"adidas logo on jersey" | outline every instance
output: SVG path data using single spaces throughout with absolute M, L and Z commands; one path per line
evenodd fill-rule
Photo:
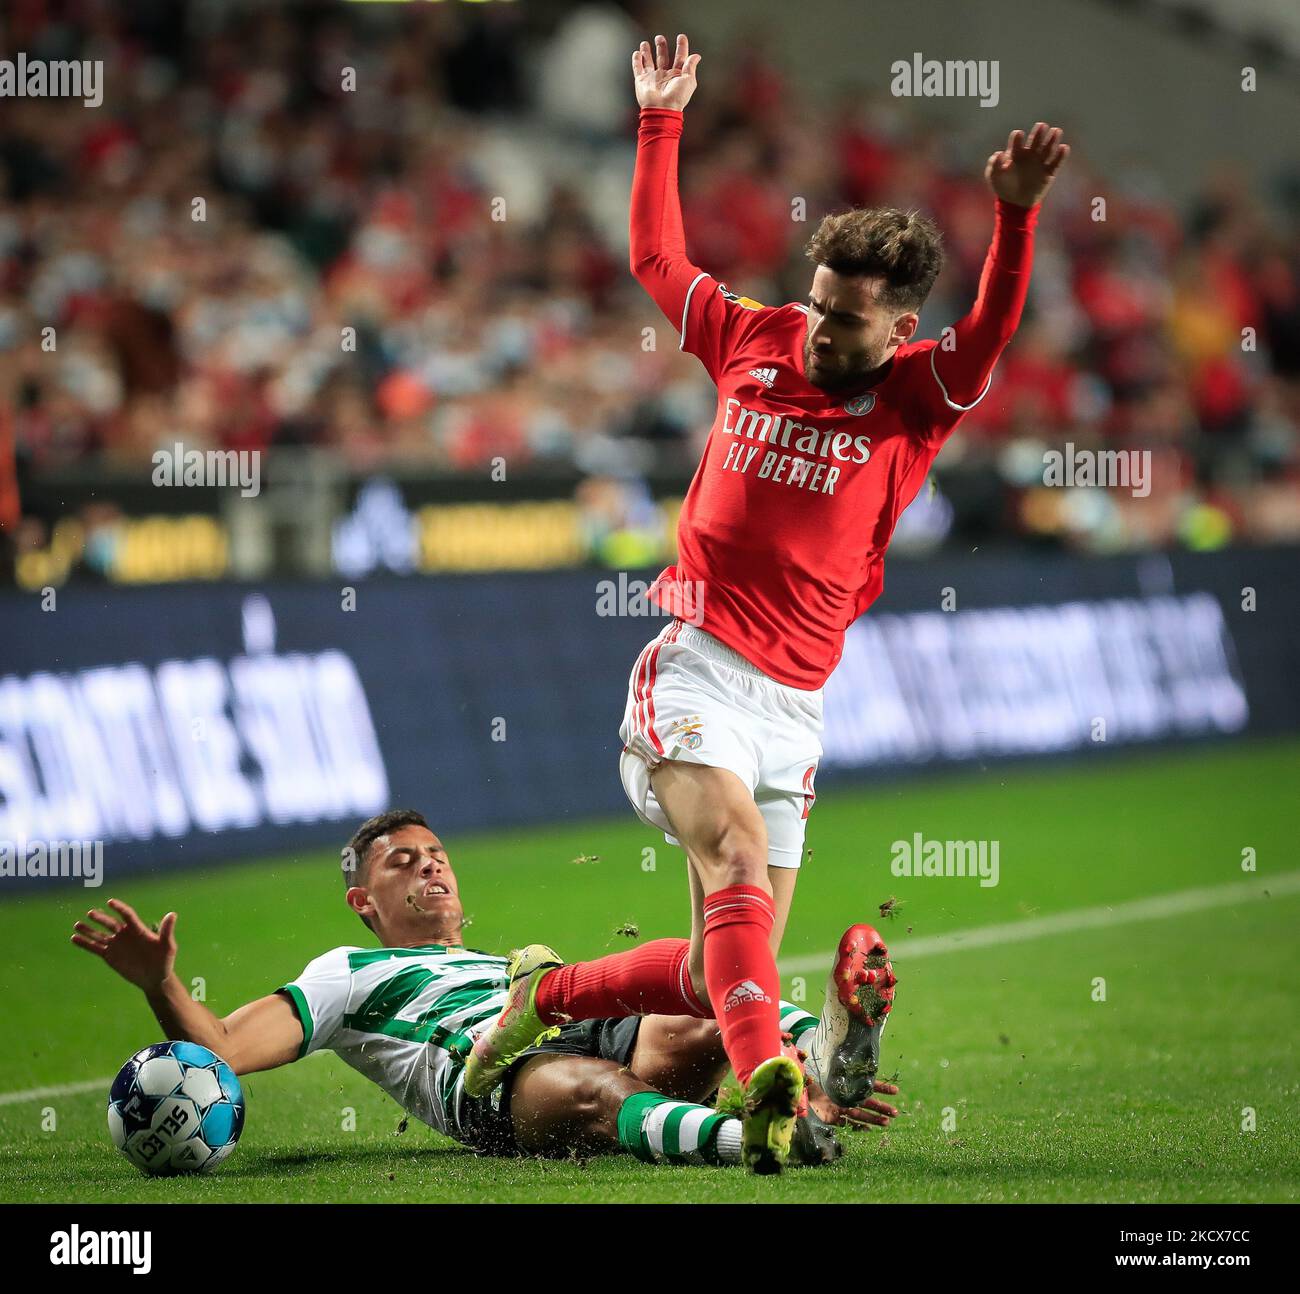
M 724 1013 L 728 1012 L 737 1006 L 752 1002 L 763 1002 L 770 1003 L 771 999 L 753 980 L 745 980 L 734 986 L 727 995 L 724 1004 Z
M 776 367 L 764 367 L 750 370 L 748 375 L 757 379 L 770 389 L 776 379 L 777 371 Z

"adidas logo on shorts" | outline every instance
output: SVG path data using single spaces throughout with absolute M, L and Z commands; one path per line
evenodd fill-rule
M 755 983 L 751 980 L 745 980 L 734 986 L 728 994 L 724 1003 L 724 1013 L 730 1011 L 735 1007 L 751 1002 L 770 1002 L 771 998 Z

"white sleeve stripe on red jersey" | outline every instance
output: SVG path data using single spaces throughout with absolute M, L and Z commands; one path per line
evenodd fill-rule
M 932 373 L 941 390 L 945 402 L 952 410 L 964 412 L 974 408 L 980 403 L 991 387 L 992 373 L 991 371 L 982 390 L 972 403 L 965 405 L 958 404 L 951 399 L 946 388 L 935 367 L 935 355 L 939 348 L 936 346 L 931 349 L 931 365 Z
M 684 350 L 684 343 L 691 299 L 694 291 L 700 280 L 710 276 L 702 270 L 692 282 L 687 292 L 683 308 L 682 320 L 680 329 L 679 350 Z

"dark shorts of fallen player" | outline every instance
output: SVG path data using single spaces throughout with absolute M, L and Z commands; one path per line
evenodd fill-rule
M 629 1066 L 643 1018 L 635 1016 L 574 1022 L 561 1026 L 558 1035 L 522 1052 L 502 1083 L 486 1098 L 465 1100 L 460 1122 L 461 1140 L 478 1154 L 508 1157 L 522 1157 L 534 1153 L 519 1147 L 510 1110 L 512 1088 L 522 1066 L 534 1057 L 542 1055 L 562 1055 L 609 1060 L 621 1066 Z

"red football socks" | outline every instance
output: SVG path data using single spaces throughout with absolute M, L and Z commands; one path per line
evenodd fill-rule
M 707 896 L 704 905 L 704 966 L 712 1010 L 701 1003 L 692 986 L 689 970 L 689 940 L 661 939 L 594 961 L 563 966 L 547 973 L 539 983 L 534 1003 L 542 1021 L 550 1026 L 576 1020 L 655 1014 L 690 1015 L 718 1020 L 726 1053 L 742 1086 L 761 1062 L 781 1053 L 779 1018 L 779 978 L 769 941 L 775 917 L 773 899 L 757 886 L 734 885 Z
M 764 1061 L 781 1053 L 779 1017 L 779 977 L 769 941 L 776 913 L 772 897 L 756 886 L 734 885 L 707 895 L 704 901 L 704 968 L 706 981 L 727 1056 L 742 1086 L 747 1084 L 754 1069 Z
M 655 1014 L 686 1015 L 709 1018 L 715 1013 L 695 995 L 689 971 L 689 941 L 684 939 L 661 939 L 644 944 L 627 952 L 611 955 L 589 962 L 566 965 L 546 974 L 538 985 L 535 1004 L 543 1023 L 554 1025 L 576 1020 Z

